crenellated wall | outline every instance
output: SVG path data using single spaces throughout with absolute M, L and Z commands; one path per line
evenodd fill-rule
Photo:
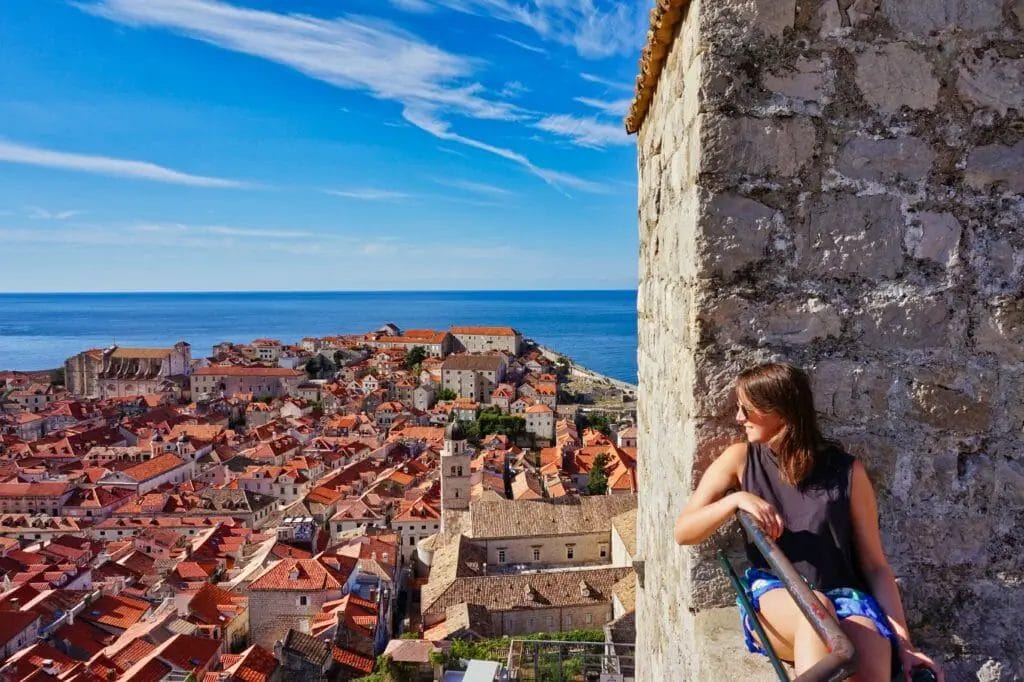
M 672 524 L 700 473 L 739 433 L 733 423 L 729 387 L 739 370 L 766 359 L 786 359 L 811 370 L 824 429 L 866 462 L 878 490 L 884 543 L 899 579 L 915 639 L 944 662 L 951 680 L 1011 680 L 1024 674 L 1024 382 L 1024 0 L 675 0 L 660 2 L 653 42 L 668 49 L 663 63 L 649 50 L 641 73 L 657 75 L 649 109 L 634 118 L 638 132 L 640 263 L 639 320 L 639 463 L 638 558 L 646 563 L 637 616 L 640 680 L 754 678 L 766 669 L 742 651 L 730 591 L 713 559 L 713 546 L 683 550 L 672 542 Z M 665 17 L 687 5 L 665 41 Z

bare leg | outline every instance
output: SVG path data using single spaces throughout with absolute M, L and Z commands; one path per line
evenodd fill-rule
M 876 630 L 870 619 L 859 616 L 852 616 L 840 621 L 840 626 L 852 642 L 857 653 L 857 669 L 855 675 L 849 679 L 855 682 L 889 682 L 891 669 L 891 643 L 888 639 L 881 636 Z
M 773 647 L 780 658 L 793 662 L 798 674 L 802 673 L 827 654 L 828 650 L 810 625 L 786 590 L 779 588 L 770 591 L 761 596 L 759 601 L 760 617 Z M 834 609 L 829 599 L 820 593 L 815 592 L 822 604 L 834 614 Z

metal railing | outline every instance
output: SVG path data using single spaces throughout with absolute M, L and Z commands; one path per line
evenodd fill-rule
M 742 510 L 736 513 L 738 520 L 753 544 L 767 561 L 773 572 L 781 581 L 802 614 L 808 621 L 829 650 L 828 654 L 811 668 L 795 678 L 797 682 L 811 682 L 844 680 L 855 672 L 855 651 L 852 643 L 841 629 L 837 620 L 821 602 L 775 543 L 763 531 L 751 515 Z M 763 646 L 768 651 L 780 680 L 788 681 L 788 676 L 772 650 L 767 636 L 751 605 L 739 580 L 724 554 L 720 552 L 720 558 L 736 589 Z

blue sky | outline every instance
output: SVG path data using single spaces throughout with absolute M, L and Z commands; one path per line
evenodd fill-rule
M 523 289 L 634 288 L 636 281 L 635 146 L 623 131 L 649 0 L 82 0 L 7 0 L 0 34 L 0 291 Z

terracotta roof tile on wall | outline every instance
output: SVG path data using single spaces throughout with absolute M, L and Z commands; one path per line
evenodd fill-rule
M 625 120 L 625 126 L 628 133 L 636 133 L 645 119 L 665 61 L 675 36 L 675 30 L 690 4 L 690 0 L 658 0 L 651 12 L 647 40 L 639 61 L 639 73 L 636 79 L 635 94 L 631 108 Z
M 473 539 L 487 538 L 518 537 L 537 535 L 556 535 L 610 532 L 613 517 L 636 507 L 636 497 L 632 495 L 612 495 L 608 496 L 584 496 L 570 503 L 555 503 L 544 501 L 516 500 L 481 501 L 472 506 L 470 512 L 470 527 Z

